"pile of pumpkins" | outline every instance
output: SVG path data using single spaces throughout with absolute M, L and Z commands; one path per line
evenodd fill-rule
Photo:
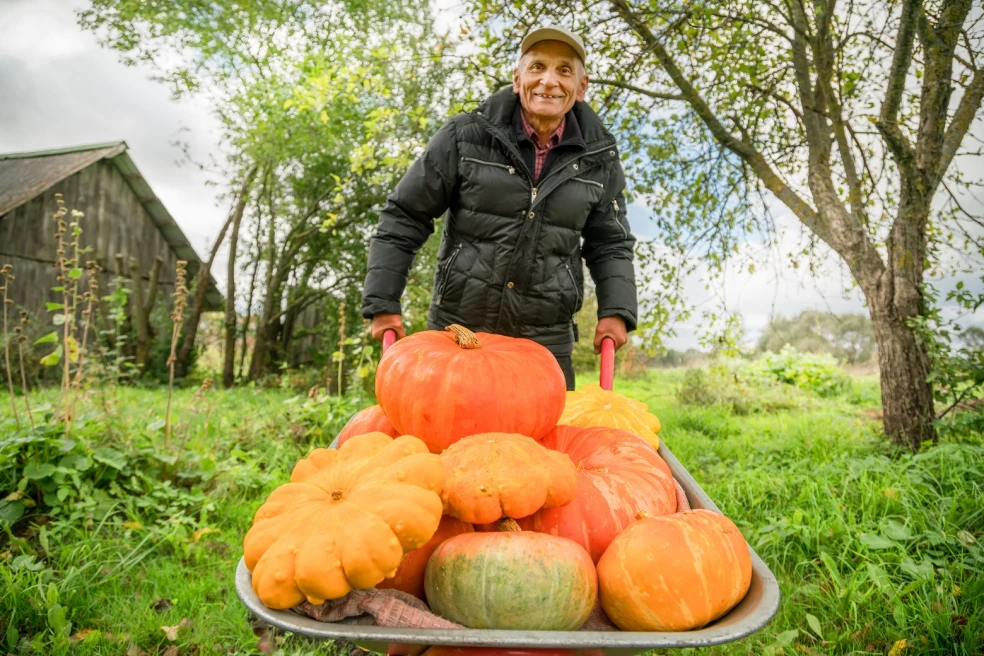
M 619 629 L 634 631 L 682 631 L 698 628 L 724 615 L 744 597 L 750 585 L 751 563 L 746 541 L 728 517 L 706 510 L 677 512 L 677 493 L 670 469 L 657 453 L 659 422 L 642 403 L 592 385 L 567 393 L 563 374 L 550 351 L 531 341 L 469 331 L 453 325 L 445 331 L 423 331 L 396 342 L 381 359 L 375 380 L 378 403 L 355 416 L 340 434 L 338 449 L 317 449 L 296 464 L 289 482 L 275 489 L 258 511 L 245 539 L 244 556 L 255 593 L 268 608 L 281 609 L 343 597 L 353 589 L 392 588 L 423 598 L 434 613 L 466 627 L 488 629 L 576 630 L 586 621 L 599 599 L 606 614 Z

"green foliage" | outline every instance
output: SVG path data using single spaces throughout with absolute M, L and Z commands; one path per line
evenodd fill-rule
M 868 362 L 873 356 L 875 349 L 875 338 L 870 318 L 861 314 L 849 314 L 839 315 L 829 312 L 805 311 L 794 317 L 774 316 L 760 337 L 757 346 L 757 352 L 778 352 L 787 344 L 802 352 L 827 353 L 844 363 L 853 364 Z
M 850 376 L 838 366 L 836 360 L 830 355 L 811 353 L 803 353 L 790 346 L 786 346 L 778 353 L 766 353 L 745 368 L 746 375 L 774 380 L 825 397 L 842 394 L 850 388 L 851 382 Z
M 720 359 L 705 368 L 690 368 L 685 371 L 677 391 L 677 397 L 682 403 L 692 406 L 724 406 L 737 415 L 775 411 L 810 406 L 815 397 L 825 398 L 843 396 L 850 402 L 855 397 L 851 394 L 856 388 L 848 374 L 840 368 L 831 356 L 797 352 L 794 348 L 787 346 L 778 354 L 766 353 L 755 360 L 733 359 Z

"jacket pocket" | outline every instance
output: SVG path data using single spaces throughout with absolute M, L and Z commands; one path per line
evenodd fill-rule
M 454 262 L 461 250 L 463 244 L 459 243 L 449 257 L 447 261 L 441 269 L 441 283 L 439 287 L 436 299 L 436 305 L 440 306 L 444 295 L 446 291 L 452 267 Z
M 515 174 L 515 167 L 509 165 L 496 162 L 487 161 L 469 157 L 462 156 L 460 160 L 476 163 L 482 165 L 490 166 L 500 168 L 507 170 L 510 175 Z
M 565 261 L 564 266 L 571 281 L 574 293 L 575 301 L 572 314 L 576 313 L 580 309 L 582 302 L 581 293 L 577 281 L 569 264 Z
M 580 177 L 572 177 L 571 180 L 577 181 L 586 184 L 598 187 L 604 190 L 604 184 L 596 181 Z

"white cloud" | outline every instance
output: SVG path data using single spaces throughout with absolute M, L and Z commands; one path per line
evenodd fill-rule
M 73 0 L 3 0 L 0 4 L 0 86 L 3 90 L 3 100 L 0 104 L 0 152 L 30 151 L 125 139 L 134 162 L 202 257 L 206 256 L 206 244 L 216 234 L 227 211 L 217 204 L 220 188 L 207 186 L 209 176 L 191 165 L 177 166 L 183 154 L 173 143 L 179 139 L 190 143 L 192 156 L 202 160 L 218 152 L 217 123 L 204 103 L 194 99 L 174 101 L 165 86 L 149 79 L 154 72 L 143 66 L 127 67 L 118 61 L 117 54 L 99 46 L 94 36 L 76 26 L 74 10 L 83 4 Z M 222 284 L 225 271 L 217 266 L 216 276 Z

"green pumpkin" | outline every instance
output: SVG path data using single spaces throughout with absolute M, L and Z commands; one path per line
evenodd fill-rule
M 455 536 L 441 544 L 429 559 L 425 575 L 425 592 L 432 611 L 449 620 L 475 629 L 548 630 L 577 630 L 584 624 L 594 607 L 597 596 L 597 576 L 592 560 L 583 547 L 570 539 L 539 533 L 520 531 L 514 520 L 508 519 L 500 524 L 501 532 L 472 533 Z

